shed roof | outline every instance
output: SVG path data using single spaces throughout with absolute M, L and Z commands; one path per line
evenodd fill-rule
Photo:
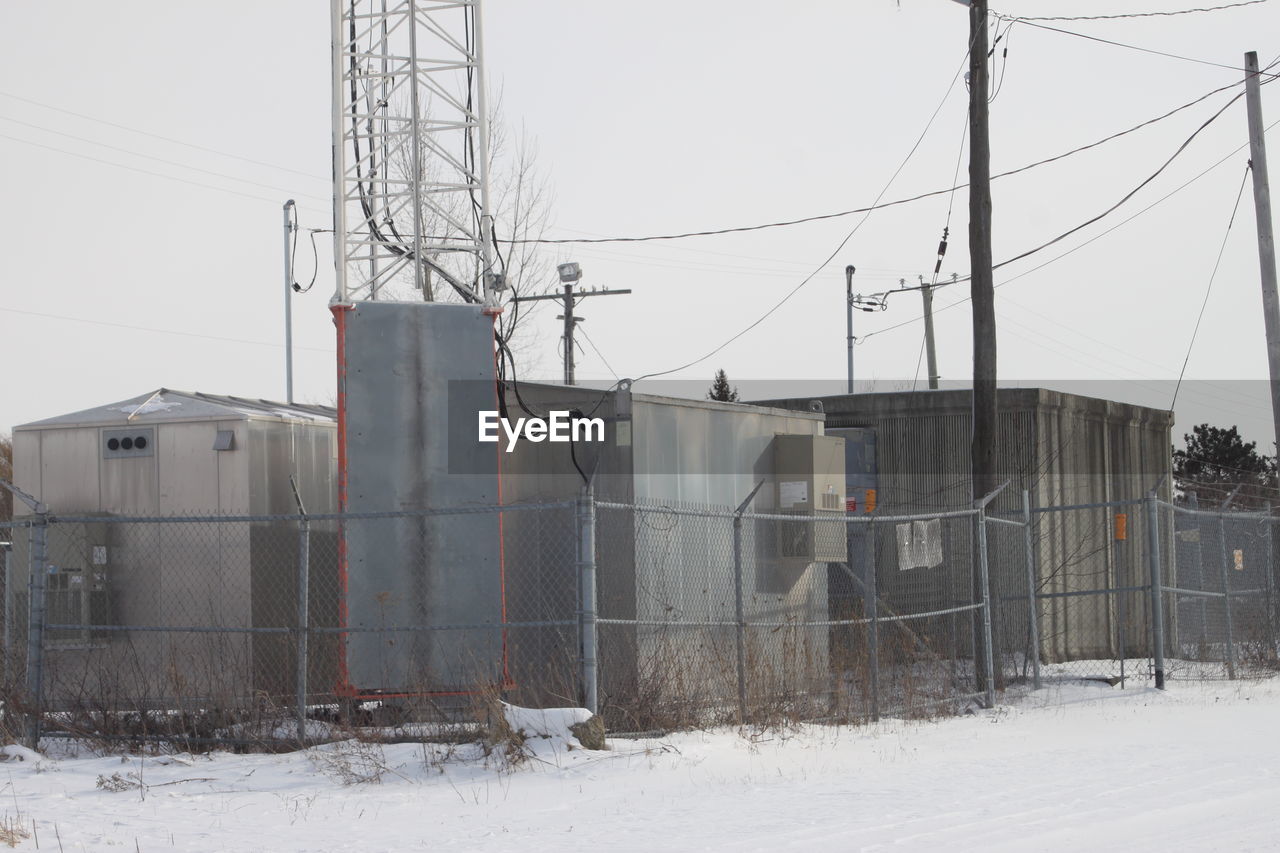
M 14 428 L 20 430 L 48 428 L 168 423 L 188 421 L 231 420 L 266 420 L 329 423 L 336 422 L 336 410 L 327 406 L 279 402 L 162 388 L 130 399 L 24 424 Z

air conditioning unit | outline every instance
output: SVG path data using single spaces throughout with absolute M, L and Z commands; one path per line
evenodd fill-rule
M 844 440 L 838 437 L 818 435 L 776 435 L 774 439 L 775 505 L 779 514 L 798 516 L 795 521 L 785 520 L 777 522 L 776 538 L 778 558 L 787 563 L 842 562 L 848 557 L 845 516 L 845 473 Z
M 46 625 L 60 625 L 68 627 L 46 629 L 46 641 L 51 647 L 96 644 L 105 641 L 107 633 L 96 627 L 114 624 L 110 590 L 111 562 L 114 550 L 111 533 L 114 526 L 100 522 L 72 523 L 64 522 L 47 526 L 46 559 L 43 569 L 45 582 Z M 11 564 L 16 581 L 21 574 L 20 589 L 26 589 L 30 541 L 27 529 L 16 528 L 13 540 Z

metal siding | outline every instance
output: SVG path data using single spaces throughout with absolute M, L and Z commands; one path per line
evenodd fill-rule
M 36 431 L 15 431 L 13 435 L 12 470 L 14 484 L 38 499 L 47 502 L 43 495 L 43 468 L 42 461 L 43 433 Z M 24 513 L 20 508 L 22 502 L 15 499 L 15 515 Z M 97 469 L 95 465 L 93 476 L 96 491 Z
M 250 484 L 249 479 L 253 466 L 249 440 L 249 422 L 243 421 L 217 422 L 217 429 L 234 431 L 234 450 L 222 452 L 213 452 L 218 467 L 217 476 L 219 511 L 224 514 L 250 513 Z
M 744 407 L 718 408 L 674 400 L 636 398 L 633 404 L 635 455 L 635 493 L 638 501 L 675 501 L 734 507 L 743 500 L 759 480 L 768 478 L 773 474 L 772 444 L 775 434 L 822 434 L 821 418 L 792 416 L 778 412 L 763 412 Z M 769 489 L 762 489 L 753 505 L 760 510 L 772 508 L 775 503 Z
M 497 504 L 497 446 L 476 441 L 477 411 L 495 408 L 493 322 L 477 306 L 365 302 L 352 307 L 346 313 L 348 508 L 355 512 Z M 346 530 L 349 559 L 349 625 L 362 628 L 499 623 L 502 605 L 499 566 L 499 526 L 496 514 L 348 523 Z M 502 664 L 501 634 L 495 630 L 420 631 L 399 635 L 394 643 L 374 633 L 352 633 L 347 644 L 351 683 L 361 690 L 447 690 L 498 681 Z
M 219 510 L 219 454 L 212 449 L 217 430 L 223 428 L 219 423 L 193 423 L 167 425 L 157 431 L 156 454 L 162 459 L 158 469 L 159 504 L 165 514 L 196 513 L 211 513 Z
M 158 487 L 158 473 L 160 466 L 164 464 L 161 455 L 148 457 L 105 459 L 101 460 L 101 510 L 118 514 L 153 515 L 163 512 Z M 164 427 L 156 426 L 157 440 L 164 434 Z M 67 470 L 67 475 L 73 477 L 77 475 Z M 46 438 L 46 442 L 55 434 L 51 433 Z M 46 460 L 50 456 L 46 450 Z
M 40 498 L 56 512 L 97 509 L 99 500 L 99 464 L 101 457 L 98 429 L 77 429 L 48 431 L 42 435 L 40 451 Z M 152 458 L 114 460 L 128 465 L 133 461 L 149 467 L 154 463 Z M 21 448 L 15 447 L 15 458 Z

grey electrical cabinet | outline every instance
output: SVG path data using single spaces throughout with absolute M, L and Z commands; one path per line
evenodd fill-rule
M 776 505 L 779 513 L 806 516 L 804 521 L 779 521 L 777 535 L 778 557 L 793 564 L 807 564 L 817 562 L 842 562 L 848 557 L 845 531 L 845 456 L 844 439 L 825 435 L 780 435 L 775 436 L 773 442 Z
M 51 647 L 82 646 L 104 640 L 103 633 L 96 626 L 113 624 L 110 585 L 111 563 L 114 550 L 111 525 L 100 522 L 64 522 L 48 528 L 45 564 L 41 567 L 30 566 L 29 537 L 25 535 L 14 536 L 11 583 L 16 581 L 21 589 L 27 589 L 29 569 L 44 573 L 46 594 L 46 620 L 49 625 L 67 625 L 76 627 L 50 628 L 45 635 Z

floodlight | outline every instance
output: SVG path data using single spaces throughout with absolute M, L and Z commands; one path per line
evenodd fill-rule
M 575 282 L 581 279 L 582 273 L 580 265 L 574 262 L 558 264 L 557 271 L 561 282 L 566 284 Z

